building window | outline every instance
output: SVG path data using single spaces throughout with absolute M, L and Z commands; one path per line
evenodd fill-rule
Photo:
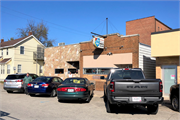
M 43 71 L 43 66 L 40 65 L 39 69 L 40 67 L 39 72 L 40 73 L 44 72 Z
M 159 32 L 159 28 L 158 26 L 158 30 Z
M 84 73 L 85 74 L 108 74 L 111 68 L 85 68 L 83 69 Z
M 24 46 L 20 46 L 20 54 L 24 54 Z
M 74 73 L 78 74 L 78 69 L 68 69 L 68 73 L 72 72 L 70 73 L 74 74 L 76 74 Z
M 8 54 L 8 47 L 7 49 L 7 56 Z
M 5 69 L 4 66 L 6 65 L 1 65 L 1 74 L 4 74 L 5 73 Z
M 3 56 L 3 48 L 1 51 L 1 55 Z
M 64 69 L 55 69 L 55 74 L 64 74 Z
M 10 65 L 7 65 L 7 74 L 10 74 Z
M 18 65 L 18 73 L 21 73 L 21 65 Z

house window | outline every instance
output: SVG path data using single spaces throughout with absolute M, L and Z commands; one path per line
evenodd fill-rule
M 55 74 L 64 74 L 64 69 L 55 69 Z
M 10 65 L 7 65 L 7 74 L 10 74 Z
M 1 51 L 1 55 L 3 56 L 3 48 Z
M 159 32 L 159 28 L 158 26 L 158 30 Z
M 8 54 L 8 47 L 7 49 L 7 56 Z
M 21 65 L 18 65 L 18 73 L 21 73 Z
M 68 69 L 68 73 L 72 72 L 70 73 L 74 74 L 76 74 L 74 73 L 78 74 L 78 69 Z
M 20 54 L 24 54 L 24 46 L 20 46 Z
M 1 74 L 4 74 L 5 72 L 4 66 L 6 65 L 1 65 Z
M 83 71 L 84 69 L 84 74 L 108 74 L 111 68 L 84 68 Z

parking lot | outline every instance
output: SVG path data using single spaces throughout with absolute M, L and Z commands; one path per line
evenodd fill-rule
M 90 102 L 91 103 L 85 103 L 77 101 L 66 101 L 58 102 L 57 98 L 56 97 L 40 96 L 31 97 L 22 93 L 17 93 L 19 92 L 9 94 L 3 89 L 3 85 L 4 84 L 0 83 L 0 120 L 51 120 L 60 120 L 58 119 L 67 120 L 81 120 L 79 119 L 86 120 L 95 120 L 93 119 L 101 120 L 101 119 L 105 120 L 109 120 L 109 119 L 113 120 L 120 119 L 125 120 L 123 119 L 144 120 L 176 120 L 180 119 L 180 114 L 177 112 L 172 110 L 169 102 L 167 99 L 159 108 L 159 112 L 155 115 L 150 115 L 146 114 L 146 109 L 145 109 L 141 107 L 136 108 L 125 106 L 127 107 L 117 107 L 116 113 L 107 113 L 105 104 L 103 100 L 103 92 L 101 91 L 96 91 L 94 92 L 94 96 Z

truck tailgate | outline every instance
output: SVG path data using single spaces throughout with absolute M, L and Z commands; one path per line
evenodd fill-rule
M 155 97 L 159 97 L 163 94 L 159 91 L 159 84 L 160 80 L 158 79 L 154 80 L 156 79 L 144 79 L 140 80 L 136 79 L 138 80 L 126 79 L 119 79 L 117 80 L 113 80 L 115 85 L 114 88 L 115 90 L 113 94 L 114 95 L 117 97 L 123 97 L 140 96 L 146 96 L 151 97 L 151 96 Z

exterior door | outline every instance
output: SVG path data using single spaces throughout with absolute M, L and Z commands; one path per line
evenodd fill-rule
M 177 66 L 173 65 L 168 65 L 170 66 L 163 66 L 162 68 L 163 72 L 162 70 L 163 75 L 162 73 L 163 82 L 163 86 L 164 90 L 163 88 L 164 94 L 165 96 L 169 96 L 170 92 L 170 87 L 173 85 L 177 84 Z

